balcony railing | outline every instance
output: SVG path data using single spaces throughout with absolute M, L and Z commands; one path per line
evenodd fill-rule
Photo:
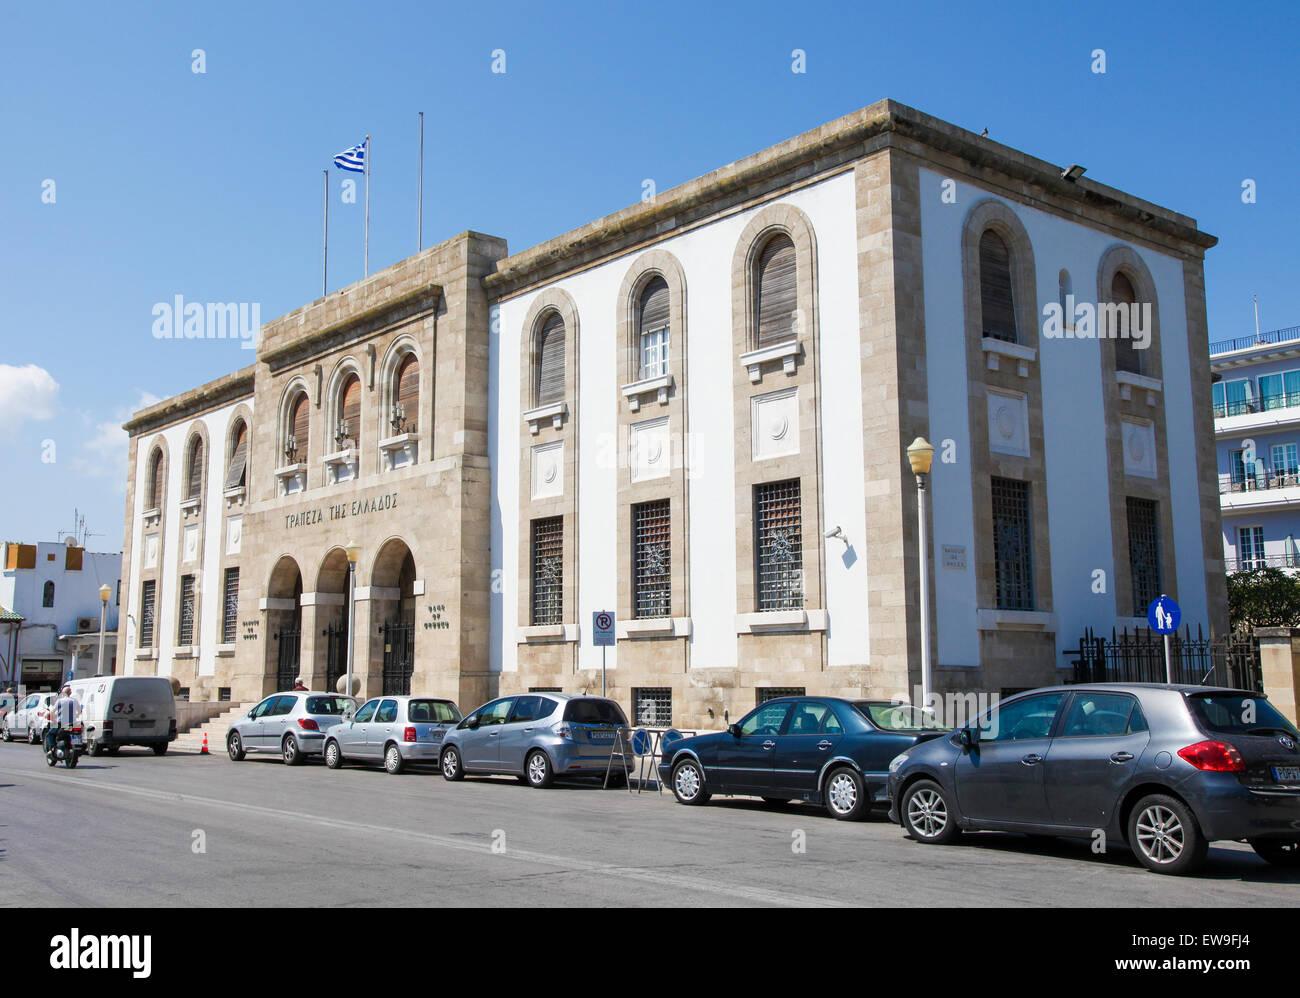
M 1224 556 L 1225 572 L 1247 571 L 1267 567 L 1274 567 L 1286 569 L 1300 569 L 1300 555 L 1292 554 L 1257 556 Z
M 1300 391 L 1288 393 L 1281 393 L 1261 398 L 1222 403 L 1214 402 L 1214 414 L 1216 418 L 1258 413 L 1300 406 Z
M 1209 346 L 1209 354 L 1213 356 L 1261 346 L 1280 344 L 1300 339 L 1300 326 L 1293 326 L 1259 334 L 1212 342 Z
M 1300 471 L 1293 470 L 1283 473 L 1264 471 L 1244 476 L 1224 474 L 1219 475 L 1219 494 L 1229 494 L 1281 488 L 1300 485 Z

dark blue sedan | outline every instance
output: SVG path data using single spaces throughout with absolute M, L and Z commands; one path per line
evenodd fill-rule
M 793 799 L 823 804 L 836 819 L 863 818 L 874 805 L 887 805 L 888 764 L 896 755 L 920 742 L 942 735 L 948 730 L 910 705 L 893 702 L 805 696 L 776 698 L 762 704 L 724 732 L 686 738 L 665 747 L 658 775 L 682 804 L 704 804 L 714 794 L 757 796 L 771 803 L 783 803 Z

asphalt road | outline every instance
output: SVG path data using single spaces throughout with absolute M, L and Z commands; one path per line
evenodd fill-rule
M 75 771 L 47 768 L 38 747 L 0 743 L 0 904 L 8 906 L 262 906 L 416 905 L 929 906 L 1291 906 L 1300 901 L 1300 873 L 1270 869 L 1243 844 L 1215 845 L 1206 871 L 1193 879 L 1147 874 L 1121 846 L 1097 857 L 1086 843 L 988 833 L 966 835 L 957 846 L 933 847 L 913 843 L 885 819 L 848 823 L 831 820 L 820 809 L 796 804 L 774 807 L 747 798 L 716 798 L 708 807 L 684 808 L 667 795 L 636 794 L 579 783 L 542 791 L 500 777 L 450 784 L 430 771 L 392 775 L 353 766 L 332 772 L 317 761 L 293 769 L 272 758 L 233 763 L 224 756 L 167 755 L 127 749 L 115 757 L 83 758 Z

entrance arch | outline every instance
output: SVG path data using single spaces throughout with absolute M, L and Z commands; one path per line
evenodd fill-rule
M 317 637 L 313 644 L 312 678 L 314 682 L 323 677 L 322 689 L 336 692 L 339 681 L 346 673 L 348 648 L 350 639 L 347 600 L 348 578 L 348 564 L 346 552 L 342 547 L 335 547 L 326 553 L 317 573 L 315 595 L 315 616 L 312 634 Z
M 290 689 L 301 673 L 301 648 L 302 626 L 301 599 L 303 591 L 302 576 L 296 560 L 287 554 L 276 562 L 267 585 L 266 652 L 264 671 L 264 693 Z
M 416 572 L 413 554 L 407 544 L 399 538 L 391 538 L 382 545 L 375 559 L 371 575 L 371 619 L 376 623 L 380 641 L 381 679 L 381 694 L 409 695 L 414 667 L 415 602 L 414 591 Z

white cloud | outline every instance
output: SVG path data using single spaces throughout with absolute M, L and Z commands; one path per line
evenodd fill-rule
M 48 420 L 54 416 L 57 408 L 59 386 L 47 370 L 36 365 L 15 366 L 0 363 L 0 426 L 10 433 L 24 420 Z
M 88 413 L 82 413 L 86 428 L 79 444 L 79 453 L 73 458 L 72 465 L 76 471 L 87 476 L 101 477 L 112 481 L 117 491 L 124 491 L 127 472 L 128 436 L 122 425 L 135 412 L 153 405 L 162 399 L 148 392 L 140 391 L 137 404 L 118 409 L 109 421 L 97 421 Z

